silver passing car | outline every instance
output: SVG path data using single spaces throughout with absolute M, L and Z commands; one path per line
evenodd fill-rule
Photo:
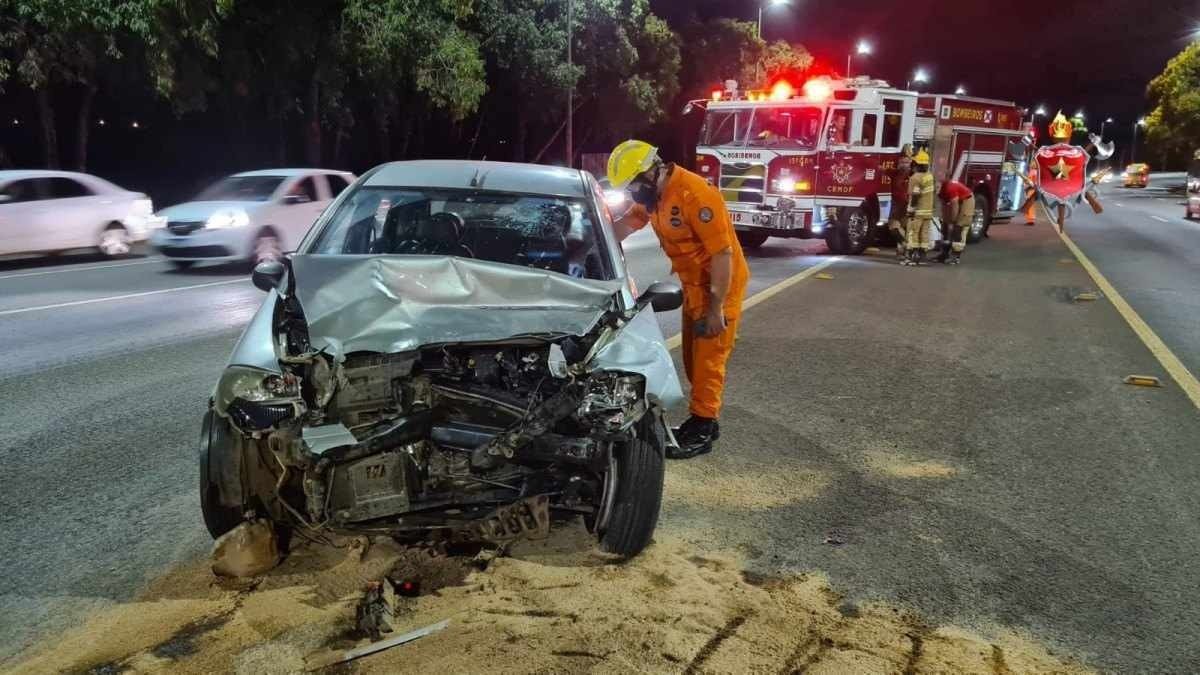
M 682 399 L 678 376 L 653 312 L 678 308 L 682 295 L 677 285 L 655 283 L 636 296 L 599 185 L 589 173 L 556 167 L 465 161 L 419 161 L 383 164 L 354 182 L 319 219 L 292 257 L 257 265 L 253 281 L 269 295 L 245 331 L 219 380 L 203 422 L 200 457 L 202 511 L 209 532 L 218 537 L 250 517 L 269 519 L 275 528 L 386 533 L 398 537 L 499 541 L 546 534 L 555 517 L 582 517 L 605 551 L 632 556 L 648 545 L 657 522 L 663 483 L 664 453 L 671 440 L 662 410 Z

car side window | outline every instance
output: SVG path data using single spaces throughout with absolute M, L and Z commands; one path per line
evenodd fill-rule
M 328 183 L 330 195 L 331 198 L 336 198 L 345 188 L 349 186 L 349 182 L 342 176 L 335 174 L 327 174 L 326 176 Z
M 319 201 L 319 198 L 315 182 L 312 177 L 305 177 L 291 188 L 288 193 L 288 196 L 299 197 L 299 202 L 302 203 Z
M 45 179 L 44 191 L 48 199 L 61 199 L 91 196 L 93 192 L 82 184 L 72 179 L 64 177 L 52 177 Z
M 35 201 L 42 198 L 37 188 L 37 183 L 36 179 L 26 179 L 22 180 L 18 180 L 0 188 L 0 195 L 7 197 L 2 203 L 14 203 Z

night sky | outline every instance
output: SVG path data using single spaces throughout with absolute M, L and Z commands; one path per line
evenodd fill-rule
M 769 40 L 783 39 L 804 44 L 819 60 L 841 73 L 847 53 L 861 37 L 874 45 L 873 55 L 855 61 L 854 72 L 880 77 L 902 86 L 917 66 L 923 66 L 933 77 L 928 89 L 949 94 L 961 83 L 971 95 L 1012 100 L 1023 106 L 1045 105 L 1052 115 L 1060 106 L 1068 116 L 1082 107 L 1090 127 L 1098 131 L 1100 120 L 1111 116 L 1116 121 L 1106 129 L 1106 137 L 1127 143 L 1133 122 L 1148 111 L 1144 87 L 1192 39 L 1200 24 L 1200 1 L 1164 0 L 1030 2 L 1026 0 L 995 1 L 875 0 L 790 0 L 789 6 L 769 8 L 764 14 L 764 37 Z M 655 12 L 675 22 L 692 10 L 703 16 L 735 16 L 749 20 L 756 19 L 758 4 L 753 0 L 650 0 Z

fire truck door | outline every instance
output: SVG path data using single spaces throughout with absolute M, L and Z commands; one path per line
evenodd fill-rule
M 822 154 L 819 168 L 816 195 L 825 197 L 840 198 L 862 197 L 879 190 L 878 166 L 880 137 L 882 130 L 878 113 L 834 108 L 831 113 L 826 135 L 826 151 Z

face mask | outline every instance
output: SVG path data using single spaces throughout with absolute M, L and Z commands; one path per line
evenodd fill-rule
M 654 206 L 658 200 L 657 187 L 658 172 L 656 169 L 654 179 L 640 177 L 634 181 L 629 186 L 629 192 L 632 199 L 637 203 L 649 208 Z

